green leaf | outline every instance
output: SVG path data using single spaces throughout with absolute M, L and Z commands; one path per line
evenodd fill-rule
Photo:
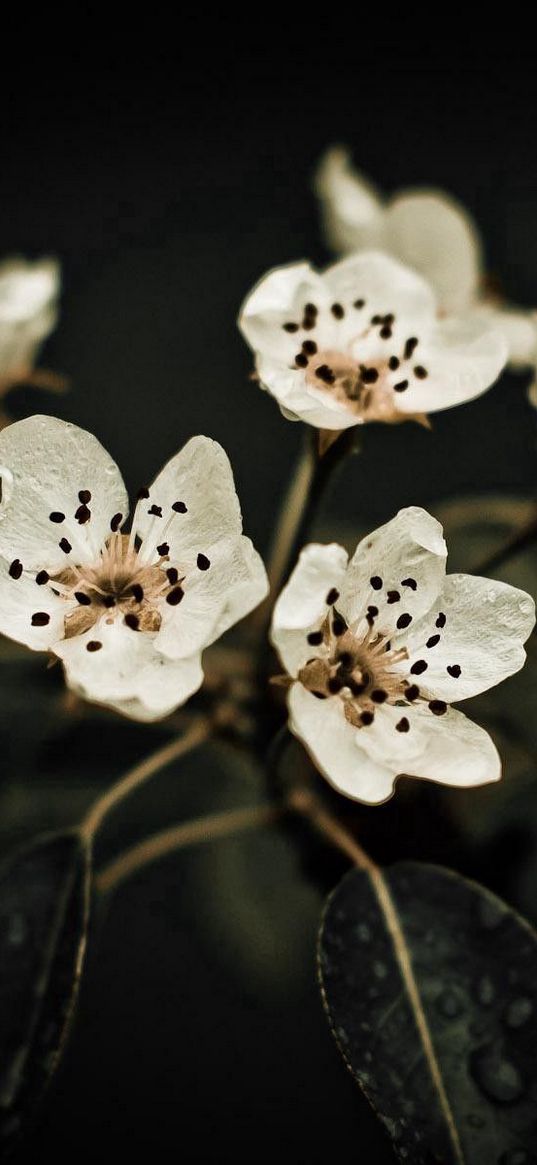
M 25 1129 L 60 1058 L 77 994 L 83 964 L 88 916 L 90 873 L 89 848 L 75 831 L 46 836 L 15 854 L 0 871 L 0 1151 L 3 1155 Z
M 537 935 L 527 922 L 482 887 L 440 867 L 404 861 L 386 870 L 351 870 L 328 901 L 320 935 L 319 956 L 322 991 L 330 1025 L 345 1062 L 386 1127 L 400 1160 L 417 1165 L 526 1165 L 537 1162 Z

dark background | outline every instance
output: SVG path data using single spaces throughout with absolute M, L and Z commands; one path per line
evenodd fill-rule
M 300 35 L 289 44 L 286 18 L 264 45 L 266 13 L 256 12 L 255 46 L 244 50 L 219 40 L 212 19 L 185 27 L 175 54 L 125 63 L 129 56 L 82 64 L 72 57 L 7 68 L 0 112 L 1 188 L 0 253 L 59 254 L 65 275 L 61 320 L 40 361 L 72 378 L 71 392 L 59 399 L 23 389 L 12 398 L 13 414 L 53 411 L 94 431 L 117 459 L 132 490 L 144 482 L 195 432 L 220 439 L 234 466 L 248 534 L 266 551 L 277 497 L 300 446 L 301 429 L 283 420 L 274 402 L 249 382 L 250 356 L 234 325 L 241 299 L 266 268 L 304 256 L 326 263 L 311 179 L 320 152 L 335 140 L 350 144 L 357 164 L 387 190 L 423 183 L 447 188 L 472 209 L 484 233 L 489 266 L 516 301 L 537 302 L 537 143 L 535 70 L 519 50 L 486 55 L 458 40 L 435 50 L 416 35 L 407 44 L 387 13 L 379 13 L 376 36 L 320 28 L 313 49 Z M 291 831 L 280 830 L 222 843 L 162 862 L 126 885 L 111 904 L 92 950 L 73 1039 L 41 1121 L 21 1158 L 29 1163 L 48 1154 L 57 1162 L 149 1152 L 155 1160 L 324 1162 L 328 1159 L 390 1162 L 392 1150 L 346 1074 L 325 1025 L 315 983 L 315 933 L 323 897 L 343 866 Z M 535 479 L 535 422 L 522 377 L 505 377 L 484 399 L 435 417 L 434 436 L 410 425 L 367 429 L 362 456 L 347 467 L 330 501 L 333 523 L 377 524 L 404 504 L 428 504 L 474 490 L 530 493 Z M 36 657 L 2 658 L 0 829 L 3 849 L 36 831 L 76 820 L 98 790 L 165 735 L 166 727 L 147 729 L 93 713 L 66 729 L 56 717 L 61 681 Z M 229 759 L 209 754 L 157 780 L 115 816 L 103 845 L 112 852 L 170 821 L 256 799 L 250 775 L 233 775 Z M 525 909 L 535 884 L 526 872 L 518 882 L 511 862 L 521 835 L 476 829 L 477 841 L 424 825 L 402 798 L 390 808 L 373 811 L 401 851 L 428 855 L 475 872 Z M 427 792 L 433 815 L 447 811 L 447 800 Z

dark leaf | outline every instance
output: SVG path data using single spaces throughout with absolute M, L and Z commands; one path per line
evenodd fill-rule
M 384 871 L 350 871 L 329 899 L 320 935 L 320 972 L 325 1005 L 334 1035 L 346 1063 L 386 1127 L 400 1159 L 416 1165 L 530 1165 L 537 1161 L 537 936 L 528 923 L 482 887 L 440 867 L 404 861 Z
M 24 1130 L 59 1060 L 76 998 L 83 962 L 88 913 L 90 860 L 87 846 L 74 831 L 44 837 L 15 855 L 0 871 L 0 1155 L 6 1155 L 12 1143 Z

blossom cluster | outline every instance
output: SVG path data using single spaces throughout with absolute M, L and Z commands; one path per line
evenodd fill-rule
M 35 416 L 8 426 L 0 435 L 0 632 L 34 650 L 47 652 L 62 662 L 67 683 L 80 696 L 142 721 L 162 718 L 189 699 L 203 683 L 202 652 L 267 598 L 269 586 L 264 564 L 244 531 L 230 463 L 221 447 L 205 435 L 193 438 L 138 495 L 132 516 L 120 470 L 96 438 L 73 424 L 48 416 Z M 534 600 L 510 585 L 460 574 L 446 574 L 446 548 L 440 523 L 421 508 L 409 507 L 359 543 L 351 559 L 339 545 L 305 545 L 281 594 L 273 596 L 271 639 L 285 672 L 274 679 L 287 690 L 289 725 L 326 778 L 345 795 L 374 805 L 387 799 L 401 774 L 457 785 L 477 785 L 499 779 L 502 764 L 490 735 L 453 706 L 493 686 L 523 667 L 525 641 L 535 625 Z M 534 314 L 494 300 L 485 290 L 479 234 L 466 212 L 447 196 L 431 191 L 410 191 L 386 200 L 351 167 L 345 151 L 333 150 L 323 160 L 316 179 L 329 242 L 344 256 L 322 273 L 304 261 L 273 269 L 249 292 L 239 313 L 239 326 L 254 355 L 256 381 L 275 398 L 284 416 L 320 430 L 319 450 L 348 428 L 370 422 L 428 421 L 429 414 L 477 398 L 495 382 L 507 363 L 530 368 L 537 362 L 537 327 Z M 0 389 L 32 368 L 39 346 L 55 323 L 60 274 L 54 260 L 31 264 L 13 260 L 0 267 Z

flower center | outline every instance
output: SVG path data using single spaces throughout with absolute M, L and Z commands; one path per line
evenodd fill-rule
M 166 567 L 168 560 L 167 554 L 161 553 L 157 564 L 148 564 L 141 561 L 136 547 L 127 535 L 114 533 L 105 545 L 97 562 L 91 565 L 70 565 L 49 580 L 51 589 L 67 600 L 76 600 L 78 607 L 67 614 L 65 620 L 65 634 L 67 638 L 81 634 L 88 630 L 107 612 L 107 621 L 111 622 L 120 615 L 131 629 L 157 632 L 161 623 L 161 615 L 157 605 L 164 599 L 171 605 L 177 605 L 183 597 L 182 578 L 176 567 Z M 168 547 L 162 546 L 159 551 L 165 551 Z
M 396 664 L 409 657 L 406 648 L 392 650 L 388 637 L 376 631 L 371 625 L 361 638 L 350 628 L 336 611 L 332 610 L 326 617 L 320 630 L 308 633 L 308 643 L 319 648 L 319 654 L 311 658 L 299 672 L 298 680 L 320 700 L 334 695 L 342 700 L 346 719 L 355 727 L 360 728 L 372 723 L 376 707 L 386 702 L 394 704 L 415 699 L 413 685 L 399 672 L 393 670 Z

